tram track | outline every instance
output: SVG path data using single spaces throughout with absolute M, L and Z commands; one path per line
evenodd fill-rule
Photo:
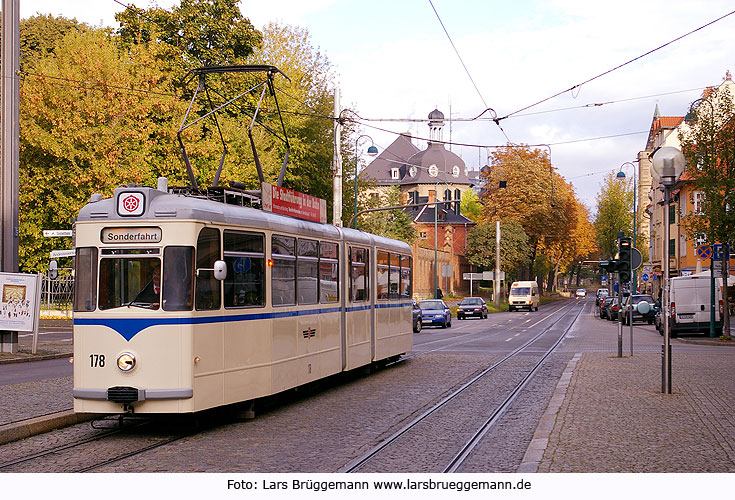
M 372 462 L 390 454 L 391 447 L 400 447 L 400 441 L 413 433 L 418 436 L 429 435 L 431 431 L 422 432 L 422 426 L 432 426 L 428 421 L 450 420 L 452 412 L 457 413 L 461 398 L 481 382 L 486 380 L 486 376 L 523 354 L 535 343 L 546 336 L 553 328 L 567 317 L 566 313 L 572 310 L 575 304 L 569 304 L 554 311 L 541 320 L 537 324 L 559 312 L 564 313 L 550 325 L 518 347 L 509 352 L 468 380 L 362 455 L 356 458 L 338 471 L 341 472 L 367 472 L 372 471 L 369 466 Z M 511 388 L 503 400 L 480 424 L 475 426 L 476 431 L 462 445 L 456 446 L 458 450 L 440 471 L 445 472 L 457 472 L 489 431 L 495 426 L 534 377 L 549 356 L 553 353 L 580 316 L 583 309 L 581 307 L 570 323 L 554 341 L 551 347 L 547 349 L 527 372 L 524 377 Z M 441 417 L 441 412 L 445 412 L 449 416 Z M 450 403 L 456 403 L 454 409 Z
M 48 472 L 50 463 L 54 472 L 77 473 L 92 471 L 177 441 L 192 435 L 201 430 L 199 425 L 180 431 L 171 431 L 170 425 L 166 424 L 167 429 L 162 431 L 161 422 L 143 420 L 118 428 L 92 428 L 97 432 L 85 437 L 73 437 L 63 443 L 51 446 L 0 464 L 0 472 Z

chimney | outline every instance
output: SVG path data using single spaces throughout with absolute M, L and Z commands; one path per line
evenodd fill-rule
M 406 205 L 409 203 L 409 199 L 408 194 L 407 192 L 402 192 L 400 195 L 400 204 L 402 205 Z
M 428 193 L 428 202 L 431 203 L 436 201 L 436 191 L 434 190 L 429 190 Z

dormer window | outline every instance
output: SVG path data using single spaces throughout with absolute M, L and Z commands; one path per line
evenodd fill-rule
M 453 168 L 452 173 L 453 177 L 458 178 L 460 174 L 460 169 L 459 167 L 455 165 Z
M 393 180 L 397 180 L 400 178 L 399 175 L 399 168 L 392 168 L 391 171 L 391 177 Z

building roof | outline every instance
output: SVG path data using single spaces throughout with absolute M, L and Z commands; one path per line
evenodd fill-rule
M 444 205 L 437 205 L 439 217 L 437 222 L 442 225 L 475 225 L 475 222 L 461 214 L 457 214 L 451 209 L 444 208 Z M 414 223 L 434 224 L 435 218 L 435 212 L 433 204 L 432 206 L 407 207 L 403 209 L 411 218 Z M 418 197 L 418 203 L 428 203 L 428 197 Z
M 646 145 L 646 150 L 649 151 L 653 150 L 656 136 L 663 130 L 671 130 L 675 129 L 684 121 L 685 117 L 671 116 L 661 116 L 657 117 L 658 111 L 658 104 L 655 111 Z
M 375 179 L 379 185 L 392 185 L 401 183 L 392 179 L 391 169 L 404 167 L 407 160 L 420 151 L 411 141 L 411 136 L 407 134 L 402 134 L 375 158 L 359 175 L 368 178 Z

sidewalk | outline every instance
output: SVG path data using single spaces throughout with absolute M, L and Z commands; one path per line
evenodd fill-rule
M 634 335 L 634 356 L 629 356 L 628 329 L 623 329 L 624 357 L 617 358 L 617 329 L 615 324 L 584 313 L 564 347 L 575 353 L 559 382 L 545 415 L 540 421 L 519 472 L 735 472 L 735 343 L 699 337 L 672 340 L 672 394 L 661 393 L 662 339 L 651 327 L 637 328 Z
M 32 355 L 32 335 L 25 333 L 19 334 L 19 349 L 17 353 L 0 352 L 0 364 L 42 360 L 69 357 L 73 356 L 73 347 L 72 342 L 60 342 L 49 340 L 47 334 L 51 332 L 68 332 L 71 336 L 72 323 L 72 319 L 67 319 L 52 317 L 40 319 L 39 331 L 38 352 Z

